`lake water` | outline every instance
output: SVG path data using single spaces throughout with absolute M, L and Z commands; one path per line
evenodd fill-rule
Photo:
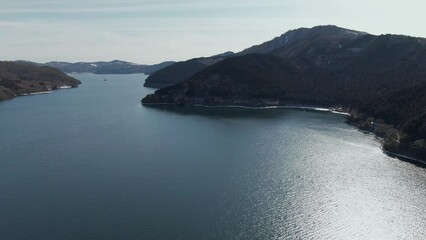
M 426 169 L 389 157 L 382 153 L 379 142 L 372 136 L 364 134 L 345 124 L 342 116 L 328 113 L 278 109 L 262 110 L 186 108 L 173 107 L 157 109 L 141 106 L 140 98 L 153 90 L 142 87 L 145 75 L 99 75 L 82 74 L 74 76 L 84 82 L 78 89 L 56 91 L 50 94 L 16 98 L 0 104 L 0 239 L 14 240 L 79 239 L 296 239 L 426 239 Z

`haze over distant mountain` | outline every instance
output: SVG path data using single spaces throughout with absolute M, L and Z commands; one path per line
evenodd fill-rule
M 117 60 L 112 61 L 108 62 L 101 61 L 97 62 L 79 62 L 75 63 L 63 62 L 48 62 L 44 64 L 48 66 L 54 67 L 66 73 L 84 73 L 107 74 L 127 74 L 138 73 L 151 74 L 174 63 L 173 61 L 162 62 L 162 63 L 151 65 L 143 65 Z
M 44 92 L 65 87 L 77 87 L 81 82 L 73 78 L 54 68 L 46 66 L 36 66 L 32 63 L 0 62 L 0 100 L 12 98 L 18 95 L 25 95 L 40 92 Z
M 204 57 L 191 59 L 186 61 L 178 62 L 164 68 L 154 73 L 147 78 L 145 82 L 144 86 L 147 87 L 159 88 L 173 85 L 186 79 L 205 68 L 214 64 L 226 58 L 234 55 L 234 52 L 226 52 L 221 54 L 220 54 L 209 57 Z
M 161 89 L 141 100 L 146 104 L 159 103 L 176 104 L 188 106 L 199 105 L 215 106 L 220 105 L 265 106 L 276 105 L 309 105 L 331 107 L 339 107 L 351 112 L 353 116 L 347 120 L 367 130 L 375 132 L 385 138 L 385 150 L 411 155 L 426 160 L 426 100 L 423 96 L 426 82 L 426 39 L 397 35 L 382 35 L 378 36 L 332 26 L 321 26 L 310 29 L 303 28 L 287 32 L 281 36 L 270 41 L 247 49 L 237 54 L 237 56 L 228 58 L 204 69 L 176 85 Z

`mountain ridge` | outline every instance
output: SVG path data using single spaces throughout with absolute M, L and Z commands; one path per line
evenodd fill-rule
M 384 149 L 426 160 L 426 133 L 424 123 L 426 119 L 426 99 L 422 97 L 414 98 L 409 96 L 423 96 L 426 79 L 426 46 L 424 39 L 408 36 L 387 34 L 377 36 L 361 32 L 348 36 L 344 33 L 334 34 L 305 34 L 305 38 L 280 46 L 266 54 L 238 54 L 205 68 L 178 84 L 158 90 L 142 99 L 142 104 L 174 104 L 186 106 L 206 105 L 211 106 L 236 105 L 261 107 L 266 106 L 295 105 L 307 105 L 342 108 L 351 113 L 348 122 L 357 125 L 359 128 L 373 132 L 384 138 Z M 325 27 L 327 31 L 337 29 L 333 27 Z M 418 130 L 421 134 L 413 134 Z
M 224 53 L 211 56 L 212 57 L 203 57 L 195 58 L 184 61 L 178 62 L 164 68 L 154 73 L 145 80 L 144 87 L 159 88 L 173 85 L 182 81 L 192 76 L 197 72 L 202 70 L 216 63 L 234 55 L 235 54 L 229 51 Z
M 48 65 L 46 66 L 54 67 L 66 73 L 83 73 L 106 74 L 127 74 L 138 73 L 151 74 L 163 68 L 173 64 L 173 61 L 168 61 L 157 64 L 149 65 L 137 64 L 129 62 L 118 60 L 114 60 L 112 61 L 83 62 L 69 63 L 70 62 L 51 61 L 41 65 Z
M 290 45 L 296 41 L 296 42 L 302 38 L 311 37 L 316 34 L 321 33 L 322 30 L 327 30 L 325 31 L 336 35 L 347 36 L 346 38 L 350 38 L 357 34 L 359 36 L 364 35 L 368 35 L 368 33 L 360 32 L 348 29 L 340 28 L 333 25 L 325 25 L 323 26 L 318 26 L 311 28 L 301 28 L 293 30 L 290 30 L 278 37 L 258 45 L 253 46 L 237 53 L 228 55 L 222 59 L 216 59 L 215 63 L 228 57 L 244 55 L 253 53 L 272 54 L 283 57 L 289 57 L 292 55 L 277 52 L 273 54 L 272 52 Z M 185 80 L 200 71 L 211 65 L 208 64 L 204 64 L 197 61 L 197 59 L 206 59 L 204 58 L 195 58 L 186 61 L 175 63 L 175 64 L 158 71 L 157 73 L 150 76 L 146 79 L 144 86 L 158 88 L 170 86 Z M 213 58 L 217 55 L 210 57 Z

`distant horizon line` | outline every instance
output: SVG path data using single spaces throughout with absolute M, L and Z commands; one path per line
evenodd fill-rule
M 205 54 L 202 56 L 194 56 L 190 58 L 173 60 L 163 60 L 155 62 L 149 61 L 145 62 L 126 60 L 122 60 L 115 58 L 112 60 L 101 59 L 95 60 L 80 60 L 76 61 L 68 60 L 54 60 L 42 61 L 22 59 L 0 59 L 0 62 L 8 62 L 6 61 L 15 62 L 29 62 L 39 64 L 44 64 L 53 62 L 62 63 L 69 63 L 73 64 L 80 63 L 87 63 L 106 62 L 110 62 L 119 61 L 139 65 L 154 65 L 163 63 L 168 62 L 177 62 L 186 61 L 195 58 L 211 57 L 212 56 L 228 52 L 238 53 L 248 48 L 270 41 L 287 33 L 293 31 L 300 29 L 311 29 L 319 27 L 327 27 L 327 26 L 340 28 L 342 29 L 360 32 L 375 36 L 390 35 L 399 36 L 403 36 L 417 38 L 426 40 L 426 37 L 420 37 L 407 34 L 395 33 L 385 33 L 375 34 L 361 30 L 358 30 L 350 28 L 343 27 L 333 24 L 321 24 L 315 25 L 310 27 L 306 26 L 299 27 L 286 30 L 285 32 L 275 37 L 260 43 L 247 47 L 246 47 L 239 51 L 226 50 L 216 54 Z

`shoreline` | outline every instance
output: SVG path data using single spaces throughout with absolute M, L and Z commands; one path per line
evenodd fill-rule
M 426 168 L 426 162 L 420 159 L 418 159 L 414 157 L 389 151 L 382 148 L 383 153 L 393 158 L 396 158 L 402 161 L 409 162 L 414 164 L 418 166 Z M 384 143 L 384 138 L 382 137 L 380 137 L 373 132 L 365 130 L 360 129 L 358 125 L 351 123 L 346 123 L 355 127 L 356 127 L 357 131 L 359 131 L 364 134 L 369 135 L 373 137 L 383 145 Z
M 39 92 L 26 93 L 15 95 L 18 96 L 28 96 L 35 95 L 48 94 L 52 92 L 53 91 L 43 91 Z
M 384 150 L 382 151 L 387 155 L 391 157 L 396 158 L 402 161 L 409 162 L 416 165 L 417 166 L 421 167 L 426 168 L 426 162 L 425 162 L 422 160 L 412 157 L 405 155 L 392 152 Z
M 72 86 L 64 85 L 65 86 L 60 86 L 56 88 L 58 89 L 44 91 L 36 92 L 26 93 L 14 95 L 17 96 L 29 96 L 36 95 L 49 94 L 53 92 L 53 91 L 66 89 L 70 89 L 74 88 Z
M 238 105 L 220 105 L 216 106 L 198 105 L 183 106 L 188 107 L 211 108 L 231 108 L 250 109 L 254 110 L 275 109 L 285 109 L 302 110 L 306 110 L 322 112 L 326 112 L 339 115 L 350 116 L 349 112 L 343 112 L 337 111 L 332 108 L 327 108 L 307 106 L 297 106 L 293 105 L 283 106 L 274 106 L 254 107 Z M 382 148 L 382 152 L 387 155 L 391 157 L 396 158 L 402 161 L 409 162 L 417 166 L 422 167 L 426 167 L 426 163 L 422 160 L 412 157 L 405 155 L 392 152 L 385 150 Z M 383 139 L 379 137 L 373 132 L 362 130 L 354 124 L 348 124 L 355 127 L 359 131 L 365 134 L 371 135 L 375 137 L 379 141 L 380 141 L 383 147 Z M 142 105 L 151 106 L 179 106 L 178 104 L 168 103 L 142 103 Z
M 183 106 L 186 107 L 190 107 L 211 108 L 233 108 L 250 109 L 254 110 L 273 109 L 284 109 L 305 110 L 324 112 L 327 112 L 335 114 L 349 116 L 350 114 L 346 112 L 343 112 L 337 111 L 332 108 L 328 108 L 309 106 L 286 105 L 275 105 L 259 107 L 255 107 L 240 105 L 220 105 L 214 106 L 202 105 L 195 104 L 197 105 L 193 105 Z M 142 105 L 151 106 L 162 106 L 160 105 L 168 106 L 166 105 L 173 106 L 179 106 L 178 104 L 170 103 L 142 103 Z

